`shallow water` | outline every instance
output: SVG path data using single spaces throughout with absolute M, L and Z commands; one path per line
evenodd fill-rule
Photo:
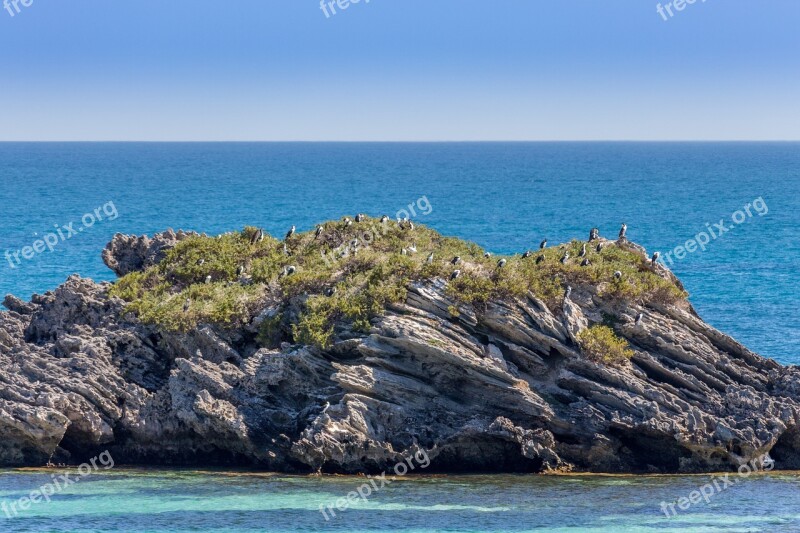
M 668 519 L 660 509 L 661 502 L 674 502 L 709 482 L 710 476 L 447 476 L 398 478 L 349 508 L 325 519 L 319 508 L 346 496 L 367 480 L 357 477 L 297 477 L 263 474 L 115 469 L 91 474 L 56 495 L 11 518 L 0 510 L 0 531 L 15 532 L 178 532 L 201 531 L 237 532 L 362 531 L 572 531 L 799 531 L 800 523 L 800 477 L 794 473 L 736 478 L 736 484 L 713 495 Z M 0 503 L 10 503 L 51 481 L 51 471 L 0 471 Z
M 100 221 L 29 260 L 0 259 L 0 292 L 27 298 L 34 292 L 52 290 L 73 272 L 102 281 L 114 278 L 100 260 L 100 251 L 115 232 L 147 234 L 171 227 L 218 233 L 256 224 L 281 237 L 292 224 L 305 231 L 319 221 L 359 212 L 392 215 L 424 196 L 433 210 L 415 218 L 442 232 L 473 240 L 493 251 L 512 254 L 536 246 L 544 236 L 554 243 L 587 236 L 592 225 L 613 238 L 623 220 L 629 224 L 629 236 L 652 250 L 666 252 L 726 218 L 758 198 L 763 198 L 769 213 L 752 217 L 672 266 L 691 292 L 691 300 L 704 318 L 758 352 L 784 362 L 800 363 L 800 334 L 795 307 L 800 291 L 796 278 L 800 268 L 800 143 L 775 143 L 243 143 L 151 144 L 143 143 L 0 143 L 0 253 L 19 251 L 59 227 L 73 223 L 76 233 L 82 216 L 112 201 L 117 217 Z

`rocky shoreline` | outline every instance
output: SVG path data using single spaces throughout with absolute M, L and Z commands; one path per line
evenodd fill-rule
M 266 297 L 236 325 L 201 323 L 187 330 L 170 330 L 145 321 L 127 309 L 125 300 L 109 294 L 112 285 L 72 276 L 59 288 L 26 302 L 7 295 L 0 318 L 0 466 L 41 466 L 49 462 L 78 463 L 109 449 L 118 464 L 229 466 L 286 472 L 379 473 L 422 449 L 432 460 L 427 472 L 546 472 L 685 473 L 727 471 L 769 453 L 777 470 L 800 469 L 800 372 L 755 354 L 702 321 L 686 301 L 626 300 L 609 296 L 595 283 L 576 283 L 558 308 L 531 292 L 522 297 L 494 299 L 480 306 L 463 305 L 448 292 L 449 279 L 439 276 L 409 281 L 403 301 L 393 302 L 362 331 L 338 323 L 330 345 L 316 346 L 281 339 L 274 347 L 258 341 L 263 323 L 279 311 L 290 318 L 305 300 L 276 301 Z M 152 238 L 117 235 L 102 254 L 106 264 L 120 276 L 156 267 L 175 246 L 197 234 L 167 231 Z M 610 365 L 587 358 L 577 336 L 591 324 L 608 323 L 633 353 L 629 361 Z M 625 244 L 647 263 L 648 256 L 631 242 Z M 659 275 L 678 283 L 664 268 Z

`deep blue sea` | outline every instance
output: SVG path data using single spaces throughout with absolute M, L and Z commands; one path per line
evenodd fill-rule
M 173 227 L 215 234 L 257 224 L 280 237 L 294 223 L 303 231 L 320 221 L 355 213 L 407 215 L 446 234 L 470 239 L 498 253 L 522 252 L 547 237 L 551 243 L 586 237 L 593 225 L 612 238 L 626 221 L 629 237 L 653 251 L 673 252 L 672 267 L 685 283 L 695 307 L 707 321 L 761 353 L 785 363 L 800 363 L 800 332 L 796 303 L 800 297 L 800 143 L 467 143 L 405 144 L 355 143 L 208 144 L 0 143 L 0 292 L 24 297 L 56 288 L 72 272 L 103 281 L 114 277 L 99 258 L 103 246 L 116 233 L 149 234 Z M 671 519 L 660 513 L 660 501 L 674 502 L 707 482 L 707 476 L 641 477 L 545 477 L 531 476 L 435 477 L 402 481 L 327 523 L 318 511 L 319 505 L 342 497 L 363 481 L 357 478 L 310 478 L 155 471 L 115 471 L 97 475 L 12 519 L 0 514 L 0 531 L 136 532 L 381 531 L 800 531 L 798 476 L 789 474 L 750 479 Z M 0 471 L 0 503 L 12 503 L 51 480 L 48 473 L 21 471 Z M 674 249 L 703 232 L 704 247 L 676 258 Z
M 590 228 L 597 225 L 606 236 L 615 236 L 622 221 L 629 225 L 628 236 L 654 251 L 669 252 L 705 231 L 710 243 L 671 264 L 690 292 L 692 302 L 704 319 L 758 352 L 786 363 L 800 363 L 800 322 L 795 306 L 800 294 L 800 143 L 128 143 L 0 143 L 0 254 L 0 292 L 25 297 L 53 289 L 74 272 L 100 281 L 114 278 L 99 258 L 103 246 L 117 232 L 139 234 L 182 228 L 215 234 L 252 225 L 263 226 L 274 235 L 283 235 L 292 224 L 307 230 L 320 221 L 358 212 L 394 215 L 414 203 L 412 217 L 446 234 L 460 236 L 500 253 L 522 252 L 547 237 L 551 243 L 587 237 Z M 20 252 L 47 234 L 62 232 L 52 250 Z M 716 226 L 722 220 L 728 229 L 716 238 L 709 236 Z

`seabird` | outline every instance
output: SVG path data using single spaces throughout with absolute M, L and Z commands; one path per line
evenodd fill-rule
M 454 280 L 458 278 L 461 274 L 461 270 L 460 270 L 457 269 L 453 271 L 450 277 L 451 280 Z
M 191 300 L 188 298 L 187 298 L 183 306 L 183 313 L 188 312 L 189 308 L 190 310 Z
M 503 258 L 498 261 L 497 266 L 498 268 L 502 268 L 506 265 L 507 261 L 505 258 Z
M 590 242 L 599 238 L 599 229 L 597 228 L 592 228 L 590 232 L 589 240 Z
M 621 226 L 619 233 L 619 239 L 627 238 L 626 237 L 627 226 L 624 222 Z
M 407 229 L 410 231 L 414 230 L 414 226 L 415 227 L 412 221 L 408 220 L 407 222 L 408 224 Z
M 284 255 L 289 256 L 290 254 L 287 244 L 284 241 L 283 246 L 283 251 Z
M 241 265 L 237 267 L 236 274 L 237 277 L 241 277 L 244 274 L 245 270 L 244 266 L 241 266 Z
M 212 276 L 210 275 L 208 275 L 205 280 L 206 285 L 207 284 L 210 284 L 212 280 Z
M 324 407 L 321 413 L 321 414 L 325 414 L 326 412 L 330 407 L 330 403 L 328 402 L 326 402 Z
M 344 220 L 345 226 L 349 227 L 350 226 L 352 225 L 352 221 L 349 217 L 345 217 Z
M 290 229 L 287 233 L 285 237 L 285 240 L 287 240 L 291 238 L 295 233 L 296 229 L 296 225 L 292 225 Z
M 263 230 L 259 228 L 256 232 L 252 235 L 250 243 L 252 245 L 262 241 L 264 237 L 264 235 Z
M 401 251 L 401 255 L 408 255 L 408 250 L 406 248 L 402 248 Z
M 596 252 L 599 253 L 602 251 L 603 247 L 603 243 L 598 243 L 596 247 Z
M 533 253 L 529 250 L 525 252 L 524 253 L 522 256 L 523 259 L 529 258 L 532 254 Z
M 335 287 L 330 287 L 325 291 L 325 295 L 329 297 L 333 296 L 337 291 L 337 288 Z
M 425 263 L 432 264 L 434 259 L 434 254 L 432 251 L 428 256 Z
M 635 322 L 635 326 L 637 326 L 637 327 L 642 325 L 643 317 L 643 313 L 640 312 L 637 316 Z
M 587 253 L 586 247 L 586 243 L 585 242 L 582 246 L 582 249 L 580 253 L 579 252 L 579 257 L 585 257 Z
M 199 259 L 196 264 L 199 266 L 201 266 L 205 263 L 205 259 Z
M 613 275 L 615 279 L 620 280 L 622 279 L 622 272 L 617 270 L 618 271 L 615 271 Z
M 588 258 L 584 258 L 580 265 L 582 267 L 590 266 L 590 262 Z
M 409 245 L 408 251 L 412 254 L 416 253 L 417 252 L 417 248 L 415 244 L 414 242 L 410 247 Z
M 548 242 L 546 238 L 545 239 L 541 241 L 540 245 L 540 249 L 542 249 L 546 248 Z
M 566 288 L 565 292 L 565 296 L 564 299 L 567 300 L 570 298 L 572 290 L 572 287 L 568 285 Z
M 536 260 L 536 264 L 539 264 L 543 262 L 545 258 L 544 254 L 542 254 L 538 256 Z
M 363 221 L 365 217 L 366 216 L 360 213 L 356 215 L 355 220 L 356 223 L 359 223 Z
M 461 260 L 460 256 L 456 256 L 450 261 L 452 265 L 457 265 Z
M 563 264 L 566 264 L 570 256 L 569 252 L 567 250 L 559 261 Z
M 488 251 L 484 253 L 484 258 L 489 258 L 493 255 Z
M 389 221 L 389 217 L 387 215 L 383 215 L 380 220 L 381 223 L 385 223 Z
M 321 235 L 323 231 L 324 227 L 323 225 L 318 225 L 315 232 L 315 239 L 319 238 Z
M 359 240 L 357 238 L 352 240 L 351 239 L 350 246 L 353 248 L 358 248 L 359 244 Z
M 285 276 L 293 275 L 296 271 L 296 267 L 294 266 L 285 266 L 283 272 Z
M 651 261 L 652 266 L 655 266 L 660 256 L 660 252 L 656 251 L 652 256 Z

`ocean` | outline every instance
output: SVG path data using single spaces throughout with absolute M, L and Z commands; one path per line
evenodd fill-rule
M 718 480 L 719 491 L 702 487 L 715 487 L 710 476 L 453 476 L 398 478 L 371 494 L 356 498 L 347 507 L 338 500 L 357 490 L 367 479 L 356 477 L 295 477 L 269 474 L 115 469 L 91 474 L 23 511 L 12 512 L 11 504 L 50 483 L 55 474 L 41 471 L 0 472 L 0 502 L 5 502 L 7 513 L 0 509 L 0 530 L 11 533 L 34 532 L 106 533 L 121 532 L 176 533 L 198 531 L 223 533 L 337 531 L 350 533 L 380 531 L 415 532 L 539 531 L 544 532 L 715 532 L 800 531 L 798 476 L 784 474 L 744 477 L 729 476 L 728 487 Z M 685 510 L 660 507 L 690 497 L 698 503 L 684 504 Z M 705 489 L 708 502 L 690 495 Z M 336 510 L 337 501 L 345 510 Z
M 305 231 L 321 221 L 362 212 L 373 215 L 408 216 L 443 233 L 469 239 L 497 253 L 521 253 L 546 237 L 551 243 L 586 237 L 594 225 L 606 236 L 615 236 L 622 222 L 628 223 L 628 236 L 652 251 L 660 250 L 691 294 L 690 300 L 705 320 L 762 354 L 784 363 L 800 363 L 800 331 L 795 306 L 800 290 L 795 277 L 800 270 L 800 143 L 145 143 L 0 143 L 0 291 L 24 298 L 53 289 L 74 273 L 97 280 L 114 279 L 99 257 L 102 249 L 115 233 L 150 234 L 173 227 L 216 234 L 256 224 L 281 237 L 292 224 Z M 709 482 L 709 476 L 438 476 L 402 479 L 326 521 L 318 506 L 335 502 L 362 483 L 364 478 L 279 476 L 269 474 L 117 469 L 96 473 L 11 518 L 0 510 L 0 531 L 136 532 L 374 531 L 800 531 L 798 477 L 792 473 L 750 477 L 668 519 L 659 504 L 679 501 Z M 0 504 L 9 505 L 52 480 L 52 473 L 26 470 L 0 471 Z
M 216 234 L 256 224 L 281 237 L 293 223 L 301 230 L 312 229 L 317 222 L 356 213 L 406 215 L 445 234 L 466 238 L 498 253 L 518 253 L 537 246 L 545 236 L 552 243 L 587 237 L 594 225 L 605 235 L 615 237 L 622 222 L 628 223 L 628 236 L 652 251 L 669 252 L 670 266 L 683 281 L 700 316 L 753 350 L 784 363 L 800 363 L 800 331 L 795 306 L 800 294 L 796 277 L 800 268 L 800 143 L 593 143 L 0 143 L 0 295 L 10 293 L 23 298 L 55 288 L 73 273 L 101 281 L 115 277 L 101 262 L 100 251 L 115 233 L 150 234 L 173 227 Z M 682 255 L 676 248 L 697 237 L 708 244 Z

